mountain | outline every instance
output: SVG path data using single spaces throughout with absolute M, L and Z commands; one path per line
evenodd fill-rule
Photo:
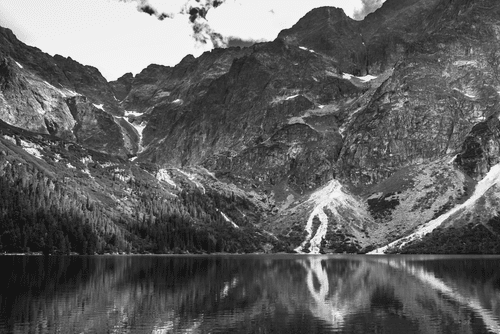
M 176 251 L 218 251 L 379 252 L 465 252 L 494 253 L 500 251 L 500 229 L 498 221 L 500 125 L 500 5 L 494 0 L 387 0 L 383 6 L 360 22 L 350 19 L 340 8 L 322 7 L 312 10 L 289 29 L 283 30 L 276 40 L 243 48 L 216 49 L 197 58 L 188 55 L 174 68 L 152 64 L 135 76 L 129 73 L 112 82 L 107 82 L 97 69 L 79 64 L 70 58 L 52 57 L 19 41 L 9 29 L 0 29 L 0 112 L 2 180 L 11 187 L 6 196 L 23 198 L 23 205 L 32 207 L 28 230 L 39 237 L 39 210 L 57 215 L 76 214 L 95 241 L 92 250 L 104 251 L 117 250 L 167 252 Z M 46 240 L 31 243 L 19 223 L 21 207 L 7 201 L 0 212 L 11 221 L 3 226 L 1 243 L 6 251 L 20 251 L 29 246 L 48 251 Z M 74 234 L 61 220 L 59 241 Z M 70 196 L 74 199 L 50 213 L 61 196 Z M 39 189 L 40 178 L 48 200 L 42 201 L 32 189 Z

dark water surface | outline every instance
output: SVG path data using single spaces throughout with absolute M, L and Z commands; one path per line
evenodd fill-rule
M 262 255 L 242 256 L 128 256 L 50 257 L 0 256 L 0 333 L 293 333 L 500 333 L 500 257 L 414 256 L 308 256 L 290 255 L 272 256 Z

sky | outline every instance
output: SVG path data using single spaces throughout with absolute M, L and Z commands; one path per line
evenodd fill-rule
M 382 5 L 385 0 L 42 0 L 0 0 L 0 26 L 12 29 L 18 38 L 25 43 L 52 55 L 59 54 L 66 57 L 70 57 L 83 64 L 97 67 L 107 80 L 114 80 L 128 72 L 136 74 L 152 63 L 173 66 L 188 54 L 192 54 L 196 57 L 216 47 L 222 47 L 251 44 L 255 42 L 274 40 L 280 31 L 290 27 L 314 7 L 331 6 L 342 8 L 348 16 L 358 20 Z

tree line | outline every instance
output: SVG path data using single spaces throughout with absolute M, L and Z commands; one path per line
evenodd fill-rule
M 133 215 L 116 215 L 96 201 L 92 201 L 82 189 L 54 179 L 35 166 L 0 156 L 0 252 L 42 252 L 46 254 L 67 254 L 74 252 L 81 254 L 91 254 L 113 252 L 154 253 L 171 253 L 254 252 L 262 250 L 262 244 L 272 244 L 278 242 L 260 231 L 256 224 L 261 218 L 256 212 L 245 216 L 239 208 L 250 209 L 250 204 L 231 193 L 225 194 L 210 190 L 204 193 L 197 189 L 188 189 L 180 191 L 175 197 L 150 186 L 147 181 L 139 178 L 128 181 L 135 195 Z M 227 221 L 223 213 L 238 218 L 238 227 Z

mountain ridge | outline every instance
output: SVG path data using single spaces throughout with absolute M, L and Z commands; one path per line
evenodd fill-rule
M 103 180 L 87 189 L 77 182 L 71 185 L 87 198 L 95 198 L 96 207 L 123 207 L 118 199 L 95 195 L 118 187 L 117 177 L 148 184 L 151 175 L 161 190 L 146 201 L 132 195 L 128 203 L 135 210 L 114 211 L 108 223 L 124 231 L 117 238 L 131 250 L 173 251 L 174 245 L 158 240 L 148 246 L 142 238 L 152 231 L 146 221 L 157 222 L 170 233 L 172 226 L 153 208 L 158 196 L 166 203 L 180 197 L 189 219 L 182 219 L 189 240 L 180 248 L 191 251 L 236 250 L 243 245 L 240 222 L 249 229 L 252 251 L 365 252 L 404 237 L 462 205 L 473 196 L 475 187 L 498 162 L 499 143 L 500 67 L 500 7 L 495 1 L 387 0 L 382 7 L 361 21 L 350 20 L 342 10 L 324 6 L 308 13 L 292 27 L 281 32 L 274 41 L 241 48 L 216 49 L 197 58 L 186 56 L 177 66 L 150 65 L 137 75 L 127 74 L 109 83 L 95 69 L 78 64 L 70 58 L 48 56 L 18 42 L 10 31 L 0 28 L 1 77 L 0 118 L 12 125 L 55 136 L 65 142 L 120 157 L 117 169 L 130 172 L 102 172 L 83 166 L 75 168 L 95 181 L 94 171 Z M 468 225 L 485 227 L 497 242 L 495 201 L 496 185 L 472 205 L 442 221 L 443 233 L 463 229 L 462 239 L 474 232 Z M 36 159 L 50 160 L 54 176 L 69 169 L 48 156 L 52 148 L 40 149 L 26 139 L 19 141 L 2 127 L 5 145 L 16 145 Z M 220 236 L 230 226 L 241 244 L 223 245 Z M 192 236 L 201 234 L 216 242 L 192 242 Z M 101 239 L 99 251 L 111 246 Z M 248 222 L 251 207 L 259 208 Z M 212 224 L 225 226 L 223 230 L 213 230 Z M 200 204 L 204 197 L 211 204 L 207 207 Z M 42 60 L 32 65 L 35 54 Z

